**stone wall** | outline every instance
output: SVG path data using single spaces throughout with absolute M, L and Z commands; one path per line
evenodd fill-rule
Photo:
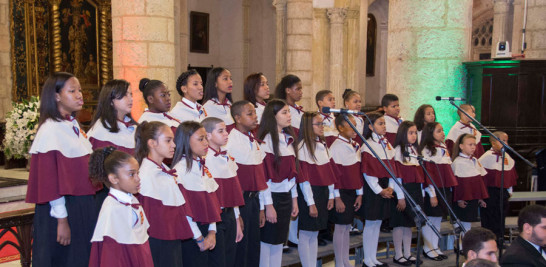
M 527 21 L 526 38 L 527 48 L 525 52 L 526 58 L 541 59 L 546 59 L 546 0 L 529 0 L 528 3 L 528 13 Z M 517 31 L 517 33 L 521 34 L 520 30 Z M 514 18 L 515 21 L 519 18 Z
M 11 65 L 10 50 L 11 46 L 10 39 L 10 27 L 9 20 L 10 22 L 9 9 L 9 0 L 0 0 L 0 121 L 3 121 L 6 113 L 11 110 L 12 79 L 11 74 Z
M 177 95 L 175 88 L 176 77 L 175 72 L 176 57 L 175 50 L 174 7 L 173 0 L 136 0 L 132 1 L 118 0 L 112 0 L 112 19 L 114 79 L 125 79 L 131 83 L 133 95 L 133 109 L 132 114 L 137 120 L 145 108 L 145 104 L 138 86 L 140 79 L 145 77 L 163 81 L 169 88 L 173 97 Z
M 421 104 L 432 104 L 436 111 L 436 117 L 447 131 L 457 119 L 454 109 L 449 103 L 435 101 L 434 97 L 438 95 L 444 96 L 465 97 L 465 77 L 462 62 L 470 59 L 470 41 L 472 26 L 472 0 L 421 0 L 417 1 L 389 0 L 389 7 L 387 69 L 387 92 L 396 94 L 400 99 L 401 115 L 406 119 L 413 119 L 415 111 Z

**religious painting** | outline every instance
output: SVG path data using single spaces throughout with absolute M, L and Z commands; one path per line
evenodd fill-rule
M 48 0 L 24 1 L 18 1 L 12 0 L 10 3 L 10 9 L 11 27 L 10 31 L 12 76 L 13 82 L 12 94 L 13 100 L 18 102 L 24 99 L 30 99 L 30 96 L 34 96 L 39 95 L 39 90 L 49 74 L 50 64 L 50 37 L 49 33 L 50 27 L 50 9 Z
M 192 11 L 190 14 L 190 52 L 199 53 L 209 53 L 209 13 L 204 13 Z
M 12 57 L 13 95 L 15 100 L 20 101 L 34 95 L 39 95 L 44 82 L 51 73 L 61 71 L 72 73 L 78 78 L 82 87 L 85 104 L 78 117 L 84 124 L 89 123 L 96 106 L 101 86 L 112 78 L 112 60 L 111 5 L 110 0 L 46 0 L 26 1 L 10 0 L 11 30 Z

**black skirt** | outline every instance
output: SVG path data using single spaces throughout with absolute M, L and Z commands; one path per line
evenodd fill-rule
M 436 217 L 447 217 L 448 214 L 449 216 L 449 211 L 447 207 L 444 202 L 439 195 L 438 191 L 436 191 L 437 198 L 438 204 L 435 208 L 430 205 L 430 198 L 427 192 L 425 195 L 424 200 L 424 211 L 427 216 Z M 443 195 L 445 191 L 445 197 L 447 201 L 451 206 L 453 209 L 452 198 L 452 193 L 451 188 L 439 188 L 440 191 Z
M 264 226 L 265 227 L 261 228 L 260 237 L 262 242 L 274 245 L 281 244 L 285 243 L 287 241 L 290 221 L 292 209 L 292 197 L 290 192 L 282 193 L 277 193 L 273 192 L 272 194 L 273 206 L 277 214 L 277 223 L 271 223 L 266 221 Z
M 329 198 L 329 193 L 328 186 L 311 186 L 313 194 L 313 198 L 318 212 L 318 217 L 316 218 L 309 216 L 309 208 L 304 198 L 303 194 L 298 185 L 298 204 L 299 212 L 298 229 L 308 231 L 318 231 L 326 229 L 327 225 L 328 217 L 328 211 L 327 206 Z
M 98 214 L 96 209 L 94 196 L 90 195 L 86 196 L 65 196 L 65 205 L 68 215 L 68 222 L 71 232 L 71 241 L 69 246 L 61 246 L 57 241 L 57 219 L 50 216 L 50 211 L 51 207 L 49 203 L 35 205 L 35 210 L 33 230 L 32 259 L 32 266 L 43 266 L 47 267 L 52 266 L 88 266 L 91 247 L 91 240 L 95 226 Z
M 345 204 L 345 210 L 343 213 L 339 213 L 336 211 L 335 204 L 333 209 L 329 212 L 332 223 L 337 224 L 344 225 L 353 223 L 355 213 L 354 208 L 354 204 L 356 200 L 356 190 L 352 189 L 339 189 L 341 201 Z
M 460 221 L 469 222 L 476 222 L 480 221 L 479 214 L 479 207 L 478 200 L 469 200 L 468 199 L 466 208 L 462 208 L 456 203 L 458 202 L 453 202 L 453 205 L 452 205 L 454 212 L 459 219 Z
M 391 217 L 389 221 L 391 227 L 415 227 L 415 220 L 414 222 L 415 215 L 410 204 L 406 196 L 406 209 L 400 212 L 396 209 L 397 203 L 397 199 L 395 195 L 394 201 L 391 202 Z M 408 183 L 403 185 L 406 190 L 415 201 L 418 205 L 423 206 L 423 199 L 421 185 L 420 183 Z
M 375 194 L 366 181 L 364 181 L 364 189 L 362 205 L 361 209 L 357 213 L 362 216 L 366 220 L 384 220 L 389 218 L 392 199 L 388 199 L 384 198 L 379 194 Z M 378 184 L 384 189 L 388 187 L 389 178 L 378 178 Z

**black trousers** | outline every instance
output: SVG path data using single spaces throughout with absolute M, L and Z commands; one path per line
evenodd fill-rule
M 184 267 L 201 267 L 209 265 L 210 260 L 210 250 L 200 251 L 199 247 L 194 239 L 188 239 L 183 241 L 182 242 L 182 258 Z M 209 224 L 203 224 L 197 222 L 199 229 L 205 238 L 208 232 Z
M 155 267 L 182 267 L 183 265 L 182 244 L 182 240 L 165 240 L 149 237 L 149 242 L 152 255 L 153 262 Z
M 242 218 L 244 226 L 243 232 L 244 236 L 242 240 L 237 245 L 236 257 L 235 262 L 235 266 L 240 267 L 250 267 L 259 266 L 260 248 L 260 228 L 259 224 L 260 204 L 258 196 L 258 192 L 243 192 L 243 197 L 245 202 L 244 206 L 240 207 L 240 215 Z
M 487 187 L 489 198 L 483 200 L 486 204 L 486 208 L 480 208 L 481 216 L 481 223 L 482 227 L 486 228 L 492 231 L 497 237 L 497 238 L 502 237 L 504 233 L 504 229 L 501 228 L 501 221 L 505 220 L 508 209 L 508 204 L 509 194 L 507 189 L 503 189 L 503 208 L 504 212 L 503 214 L 503 218 L 500 217 L 500 188 L 494 187 Z
M 231 267 L 235 266 L 236 242 L 235 243 L 237 227 L 236 223 L 235 214 L 233 208 L 224 208 L 221 214 L 221 222 L 216 223 L 217 228 L 216 237 L 216 245 L 214 249 L 210 251 L 209 266 L 220 267 Z

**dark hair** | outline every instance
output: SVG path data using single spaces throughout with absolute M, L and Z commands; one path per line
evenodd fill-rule
M 39 123 L 39 127 L 48 119 L 52 119 L 55 121 L 60 121 L 64 119 L 58 109 L 56 98 L 56 93 L 60 93 L 61 89 L 65 86 L 66 82 L 71 78 L 75 78 L 74 74 L 63 72 L 56 72 L 49 76 L 43 85 L 40 100 L 40 109 L 39 107 L 40 114 Z M 71 116 L 75 116 L 74 112 Z
M 207 117 L 201 121 L 202 126 L 204 127 L 207 133 L 212 133 L 216 127 L 217 124 L 224 122 L 223 120 L 215 117 Z
M 477 253 L 483 248 L 483 243 L 492 240 L 496 240 L 495 234 L 490 230 L 485 228 L 479 227 L 475 227 L 466 232 L 462 240 L 462 246 L 465 257 L 468 258 L 468 252 L 471 250 Z
M 343 116 L 336 116 L 334 122 L 337 130 L 339 131 L 339 127 L 344 124 L 344 123 L 348 125 L 346 121 L 344 120 Z M 351 120 L 349 119 L 353 117 L 351 114 L 347 114 L 348 119 Z
M 182 86 L 186 86 L 190 77 L 194 75 L 199 75 L 199 74 L 195 69 L 191 69 L 189 70 L 188 70 L 179 75 L 176 82 L 176 89 L 180 96 L 184 97 L 184 94 L 182 90 L 181 89 Z
M 118 168 L 127 162 L 132 156 L 122 151 L 116 150 L 116 148 L 112 146 L 101 148 L 92 151 L 94 152 L 90 155 L 88 168 L 89 172 L 89 176 L 91 180 L 94 184 L 98 184 L 103 183 L 110 188 L 111 185 L 107 175 L 112 174 L 117 174 Z
M 351 89 L 347 88 L 348 89 L 345 89 L 342 95 L 342 97 L 345 105 L 345 102 L 349 101 L 350 98 L 354 95 L 360 95 L 359 93 Z
M 290 88 L 296 84 L 296 83 L 301 82 L 300 78 L 295 75 L 289 74 L 285 76 L 284 76 L 276 87 L 275 92 L 275 98 L 286 100 L 287 95 L 286 94 L 286 88 Z
M 392 94 L 385 94 L 382 98 L 381 103 L 382 107 L 385 107 L 391 104 L 391 102 L 398 101 L 399 101 L 399 99 L 396 95 Z
M 190 144 L 190 139 L 193 134 L 198 130 L 204 126 L 201 123 L 193 121 L 185 121 L 178 126 L 175 135 L 174 141 L 176 145 L 176 149 L 172 161 L 171 168 L 172 168 L 185 157 L 186 161 L 186 173 L 189 173 L 191 171 L 193 160 L 193 155 Z
M 518 217 L 518 228 L 520 233 L 524 232 L 523 231 L 523 227 L 526 223 L 533 227 L 541 223 L 541 219 L 546 217 L 546 207 L 541 205 L 529 205 L 521 210 Z
M 323 136 L 318 136 L 314 133 L 313 126 L 313 119 L 320 114 L 317 112 L 304 112 L 301 119 L 298 137 L 298 143 L 303 141 L 305 146 L 306 146 L 309 153 L 313 158 L 316 161 L 315 151 L 316 147 L 316 138 L 318 137 L 321 141 L 325 141 Z
M 409 144 L 408 137 L 407 139 L 407 134 L 410 128 L 417 125 L 410 121 L 403 121 L 399 126 L 394 143 L 394 147 L 400 146 L 401 151 L 403 156 L 404 152 L 409 152 L 407 146 L 410 145 L 416 145 L 419 143 L 417 139 L 415 144 Z M 406 157 L 403 157 L 403 162 L 406 162 L 410 159 Z
M 370 124 L 373 129 L 373 126 L 377 120 L 378 119 L 384 116 L 384 115 L 378 112 L 372 112 L 367 114 L 369 119 L 365 119 L 364 121 L 363 132 L 363 137 L 367 139 L 371 137 L 373 141 L 373 134 L 372 136 L 373 130 L 369 128 Z
M 430 151 L 432 156 L 436 155 L 437 150 L 435 146 L 435 144 L 434 133 L 436 126 L 441 124 L 437 122 L 432 122 L 434 123 L 427 123 L 423 128 L 422 132 L 421 139 L 418 151 L 419 154 L 422 154 L 423 149 L 426 148 Z
M 434 108 L 430 105 L 428 104 L 424 104 L 420 106 L 415 113 L 414 117 L 414 121 L 417 127 L 418 131 L 421 131 L 425 125 L 426 124 L 425 119 L 425 113 L 427 108 Z M 436 117 L 435 120 L 436 122 Z
M 465 267 L 496 267 L 498 266 L 497 263 L 484 259 L 478 258 L 476 258 L 472 260 L 465 264 Z
M 461 151 L 459 147 L 459 145 L 463 143 L 465 139 L 469 139 L 468 138 L 476 140 L 476 138 L 474 135 L 470 134 L 461 134 L 457 139 L 454 145 L 453 146 L 451 157 L 452 160 L 455 160 L 459 155 L 459 154 Z
M 155 90 L 165 85 L 162 81 L 156 80 L 151 80 L 147 78 L 144 78 L 140 80 L 139 84 L 139 88 L 142 93 L 143 93 L 143 97 L 147 105 L 149 105 L 149 103 L 147 97 L 151 95 L 155 92 Z
M 212 69 L 208 72 L 207 77 L 206 83 L 204 88 L 204 92 L 203 103 L 205 103 L 209 100 L 214 98 L 218 99 L 218 94 L 216 84 L 218 78 L 221 74 L 222 72 L 227 71 L 229 71 L 225 68 L 221 67 L 217 67 Z M 233 103 L 231 93 L 226 93 L 226 98 Z
M 259 88 L 261 84 L 261 78 L 264 74 L 260 72 L 257 73 L 253 73 L 246 77 L 244 84 L 243 98 L 248 101 L 252 103 L 256 108 L 256 93 Z
M 332 94 L 332 91 L 328 90 L 321 90 L 316 93 L 315 100 L 317 107 L 319 107 L 319 106 L 318 102 L 323 100 L 325 96 L 329 95 L 327 94 Z
M 152 139 L 157 140 L 159 133 L 161 128 L 166 127 L 170 130 L 170 128 L 165 124 L 161 122 L 157 121 L 150 121 L 152 122 L 143 121 L 137 128 L 135 134 L 135 157 L 140 165 L 143 159 L 147 157 L 150 151 L 147 142 Z
M 236 114 L 240 116 L 244 106 L 248 104 L 252 104 L 250 101 L 246 100 L 241 100 L 232 104 L 230 111 L 232 117 L 234 121 L 236 121 L 235 118 Z
M 258 132 L 258 139 L 264 139 L 267 134 L 271 135 L 272 144 L 274 156 L 275 157 L 274 164 L 275 169 L 278 171 L 280 162 L 281 160 L 279 146 L 279 132 L 278 132 L 276 119 L 275 117 L 278 112 L 288 104 L 285 101 L 280 99 L 274 99 L 267 103 L 262 116 L 262 120 L 259 127 Z M 297 140 L 295 136 L 294 132 L 291 126 L 283 128 L 283 131 L 294 138 L 294 142 L 292 144 L 294 151 L 297 151 Z M 297 153 L 295 153 L 296 159 L 296 165 L 298 165 L 297 158 Z
M 114 108 L 113 101 L 115 99 L 119 100 L 126 96 L 129 91 L 129 84 L 126 80 L 120 79 L 115 79 L 108 82 L 103 86 L 99 95 L 99 99 L 97 107 L 91 125 L 92 128 L 99 119 L 103 126 L 111 132 L 116 134 L 120 130 L 118 126 L 117 119 L 117 113 L 118 111 Z M 129 117 L 131 123 L 137 124 L 131 116 L 130 112 L 127 116 Z

